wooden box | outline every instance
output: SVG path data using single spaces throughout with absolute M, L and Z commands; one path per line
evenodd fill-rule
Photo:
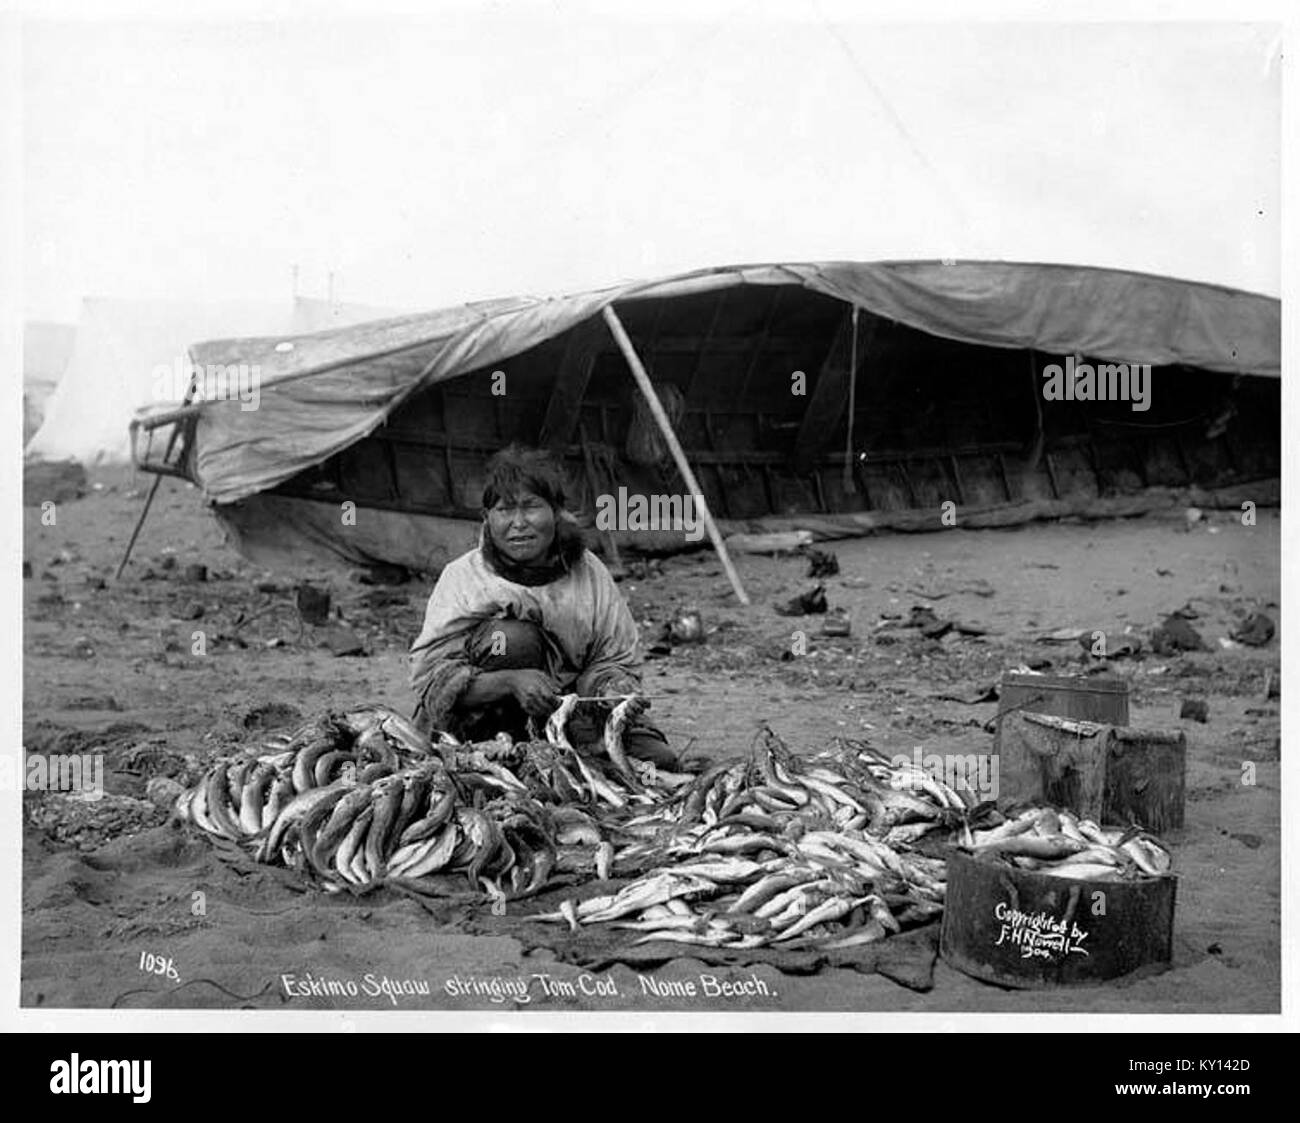
M 1134 822 L 1157 834 L 1182 827 L 1184 820 L 1186 756 L 1186 735 L 1181 731 L 1142 730 L 1019 711 L 1004 715 L 998 765 L 998 806 L 1003 809 L 1034 802 L 1065 808 L 1102 824 L 1128 825 Z
M 1006 713 L 1025 711 L 1121 726 L 1129 725 L 1129 681 L 1112 675 L 1055 675 L 1013 672 L 1003 674 L 999 696 L 999 709 L 995 737 L 994 752 L 998 752 L 1003 717 Z

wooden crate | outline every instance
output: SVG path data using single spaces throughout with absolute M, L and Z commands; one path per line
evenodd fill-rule
M 1184 817 L 1186 758 L 1186 737 L 1182 731 L 1144 730 L 1019 711 L 1005 714 L 998 758 L 998 807 L 1009 808 L 1029 803 L 1045 803 L 1066 809 L 1103 824 L 1126 825 L 1135 822 L 1156 833 L 1183 827 Z
M 998 753 L 1003 716 L 1011 712 L 1026 711 L 1118 726 L 1129 725 L 1129 682 L 1125 679 L 1110 675 L 1055 675 L 1008 672 L 1002 677 L 994 750 Z

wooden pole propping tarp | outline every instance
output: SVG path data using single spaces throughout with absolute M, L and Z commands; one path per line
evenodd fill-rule
M 627 362 L 639 389 L 645 398 L 680 473 L 694 499 L 716 552 L 739 600 L 747 606 L 750 602 L 711 513 L 699 484 L 646 371 L 620 319 L 611 305 L 605 305 L 603 316 Z

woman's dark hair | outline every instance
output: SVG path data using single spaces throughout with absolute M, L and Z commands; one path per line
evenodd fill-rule
M 555 456 L 546 450 L 528 448 L 517 444 L 513 444 L 494 455 L 485 466 L 487 474 L 482 501 L 484 510 L 490 509 L 502 498 L 512 498 L 525 490 L 545 499 L 557 512 L 566 508 L 565 477 L 563 466 Z

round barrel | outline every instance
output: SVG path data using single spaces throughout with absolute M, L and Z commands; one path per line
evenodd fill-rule
M 1075 881 L 1036 871 L 1026 871 L 956 851 L 949 856 L 946 896 L 940 939 L 941 955 L 950 965 L 975 978 L 1013 988 L 1087 984 L 1113 979 L 1144 967 L 1171 962 L 1176 878 L 1171 876 L 1134 881 Z

